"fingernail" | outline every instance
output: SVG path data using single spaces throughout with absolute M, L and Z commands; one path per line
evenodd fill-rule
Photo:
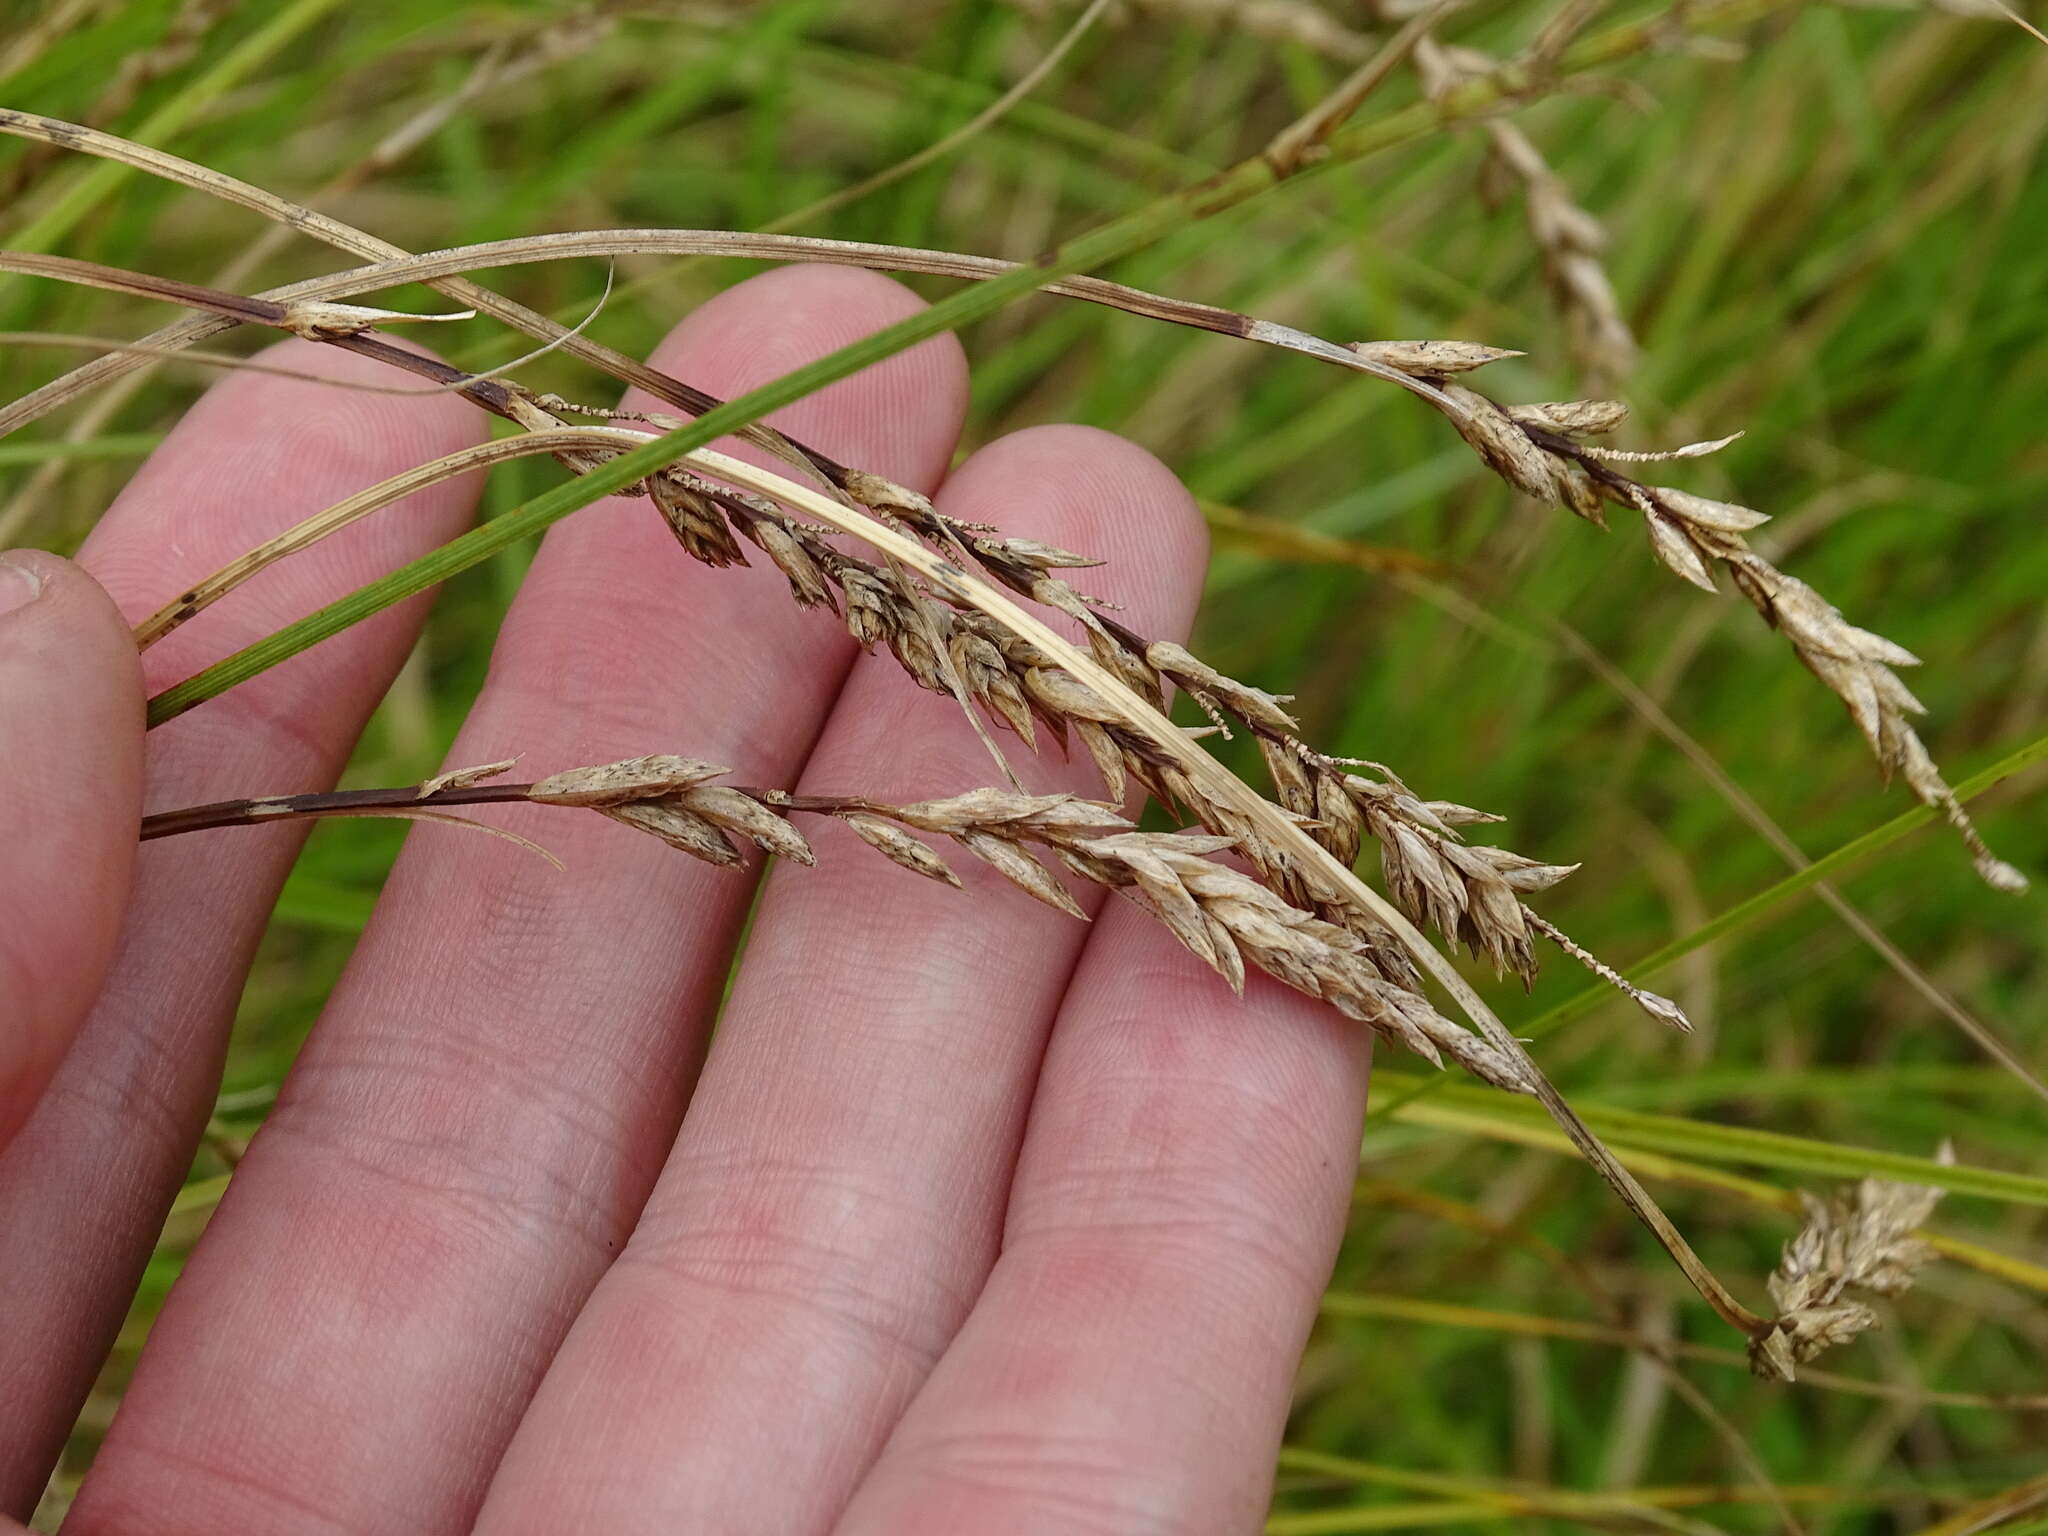
M 42 578 L 30 568 L 0 558 L 0 617 L 31 604 L 41 593 L 43 586 Z

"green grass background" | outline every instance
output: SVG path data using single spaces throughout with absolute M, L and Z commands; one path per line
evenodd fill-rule
M 2048 50 L 2008 25 L 1932 11 L 1808 5 L 1721 46 L 1630 61 L 1600 90 L 1543 101 L 1519 119 L 1612 238 L 1606 261 L 1644 354 L 1628 384 L 1635 446 L 1747 429 L 1736 446 L 1671 478 L 1778 514 L 1787 569 L 1921 657 L 1929 744 L 1959 779 L 2040 737 L 2048 698 Z M 1513 496 L 1417 401 L 1304 361 L 1059 300 L 1028 299 L 964 333 L 976 376 L 966 448 L 1031 422 L 1077 419 L 1129 435 L 1173 464 L 1220 520 L 1199 648 L 1236 676 L 1294 694 L 1320 745 L 1389 762 L 1426 792 L 1508 813 L 1512 847 L 1585 867 L 1545 910 L 1616 963 L 1647 953 L 1783 879 L 1787 866 L 1689 762 L 1554 638 L 1562 620 L 1648 691 L 1816 858 L 1898 814 L 1843 712 L 1740 602 L 1696 594 L 1656 570 L 1633 527 L 1599 532 Z M 299 4 L 231 4 L 108 125 L 293 197 L 309 195 L 501 47 L 518 51 L 566 20 L 578 40 L 547 68 L 473 101 L 408 156 L 328 210 L 414 249 L 580 226 L 758 227 L 912 153 L 971 116 L 1040 57 L 1074 13 L 977 2 L 623 7 L 608 31 L 582 36 L 571 8 L 527 3 Z M 1369 1123 L 1359 1195 L 1330 1310 L 1306 1357 L 1274 1521 L 1291 1532 L 1470 1526 L 1773 1529 L 1729 1442 L 1635 1350 L 1570 1334 L 1611 1320 L 1725 1351 L 1728 1336 L 1583 1165 L 1506 1139 L 1526 1118 L 1455 1087 Z M 1971 1046 L 1810 893 L 1686 957 L 1661 976 L 1703 1027 L 1683 1042 L 1604 1002 L 1548 1037 L 1541 1056 L 1576 1104 L 1666 1117 L 1615 1140 L 1784 1189 L 1823 1189 L 1875 1153 L 1924 1156 L 1946 1135 L 1967 1165 L 2040 1175 L 2048 1108 Z M 805 230 L 1021 258 L 1245 154 L 1334 85 L 1349 63 L 1237 16 L 1148 4 L 1099 25 L 1031 99 L 944 160 Z M 1516 192 L 1486 196 L 1478 135 L 1460 131 L 1389 153 L 1173 233 L 1111 275 L 1345 338 L 1457 335 L 1527 351 L 1484 377 L 1507 400 L 1570 398 L 1575 371 Z M 1822 1531 L 1906 1532 L 2039 1471 L 2048 1413 L 1917 1395 L 2041 1393 L 2048 1327 L 2040 1291 L 1944 1262 L 1875 1334 L 1826 1363 L 1887 1393 L 1763 1385 L 1711 1358 L 1682 1368 Z M 1990 893 L 1949 838 L 1922 830 L 1851 866 L 1840 887 L 1936 983 L 2048 1073 L 2044 899 Z M 218 1124 L 229 1144 L 251 1132 L 345 958 L 401 838 L 398 828 L 346 823 L 317 829 L 280 905 L 242 1008 Z M 52 159 L 0 211 L 0 240 L 60 227 L 64 253 L 204 282 L 260 229 L 254 218 L 145 178 Z M 408 783 L 434 770 L 473 693 L 524 556 L 509 553 L 453 582 L 348 774 L 354 784 Z M 65 446 L 66 413 L 0 444 L 0 506 L 53 454 L 69 463 L 21 537 L 68 549 L 206 378 L 169 368 L 91 443 Z M 98 4 L 0 81 L 6 104 L 77 119 L 194 7 L 164 0 Z M 1792 1219 L 1727 1189 L 1662 1177 L 1651 1186 L 1717 1269 L 1754 1302 Z M 204 1151 L 59 1481 L 82 1474 L 154 1313 L 217 1194 L 225 1163 Z M 639 352 L 693 304 L 756 268 L 703 260 L 624 263 L 594 335 Z M 1478 610 L 1244 535 L 1246 516 L 1433 558 Z M 0 278 L 0 326 L 133 336 L 164 312 L 105 294 Z M 1935 1226 L 2019 1258 L 2047 1262 L 2039 1179 L 1948 1200 Z M 2048 870 L 2038 762 L 1977 802 L 1993 845 L 2036 877 Z M 501 292 L 570 316 L 594 302 L 606 273 L 584 263 L 500 273 Z M 1549 7 L 1504 0 L 1470 6 L 1455 35 L 1504 52 L 1527 41 Z M 556 481 L 554 465 L 525 459 L 494 472 L 485 510 L 508 510 Z M 1530 998 L 1495 994 L 1511 1026 L 1574 997 L 1582 979 L 1558 960 Z M 12 397 L 76 359 L 0 347 L 0 388 Z M 514 349 L 481 323 L 434 340 L 457 359 L 499 360 Z M 249 288 L 340 265 L 333 252 L 294 245 Z M 56 7 L 0 6 L 0 62 Z M 553 358 L 521 377 L 590 398 L 607 387 Z M 1414 1064 L 1388 1060 L 1379 1105 L 1406 1098 Z M 1366 104 L 1368 117 L 1413 99 L 1405 74 Z M 1328 21 L 1369 33 L 1362 10 L 1325 0 Z M 1804 1148 L 1724 1134 L 1730 1126 L 1806 1137 Z M 1703 1490 L 1668 1515 L 1645 1490 Z M 30 151 L 2 142 L 0 179 Z

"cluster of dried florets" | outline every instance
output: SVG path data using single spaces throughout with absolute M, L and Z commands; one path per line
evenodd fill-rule
M 917 833 L 949 839 L 1035 899 L 1080 918 L 1086 913 L 1032 849 L 1043 849 L 1073 875 L 1126 896 L 1155 914 L 1180 942 L 1241 992 L 1248 964 L 1374 1028 L 1380 1035 L 1440 1065 L 1447 1055 L 1487 1082 L 1510 1091 L 1528 1091 L 1526 1076 L 1515 1062 L 1439 1014 L 1413 982 L 1389 977 L 1385 953 L 1350 930 L 1291 905 L 1256 878 L 1214 861 L 1214 855 L 1239 846 L 1233 837 L 1206 832 L 1141 832 L 1114 806 L 1063 793 L 1038 795 L 992 788 L 897 807 L 858 797 L 803 796 L 711 783 L 726 771 L 691 759 L 657 756 L 557 774 L 532 786 L 525 797 L 537 803 L 591 807 L 714 864 L 738 863 L 733 835 L 807 866 L 815 861 L 810 845 L 786 820 L 796 812 L 832 816 L 891 861 L 917 874 L 958 886 L 952 870 Z
M 1666 1022 L 1685 1023 L 1675 1006 L 1626 983 L 1521 903 L 1518 893 L 1540 890 L 1571 871 L 1500 850 L 1463 847 L 1452 825 L 1494 818 L 1443 802 L 1424 802 L 1384 769 L 1382 782 L 1362 778 L 1301 742 L 1281 698 L 1229 678 L 1176 644 L 1147 640 L 1110 616 L 1054 573 L 1095 563 L 1086 556 L 945 517 L 925 497 L 758 428 L 762 444 L 818 473 L 840 496 L 947 557 L 911 572 L 898 557 L 868 560 L 836 546 L 830 529 L 805 521 L 768 496 L 675 465 L 628 489 L 649 496 L 690 556 L 718 568 L 744 562 L 749 542 L 784 574 L 799 605 L 829 607 L 865 648 L 884 643 L 915 682 L 955 698 L 1008 771 L 983 722 L 984 712 L 1035 746 L 1037 721 L 1062 744 L 1078 738 L 1117 801 L 1133 778 L 1168 809 L 1184 808 L 1213 833 L 1230 838 L 1284 902 L 1352 935 L 1386 986 L 1420 999 L 1422 981 L 1399 935 L 1345 892 L 1329 889 L 1241 808 L 1234 812 L 1192 782 L 1189 768 L 1131 708 L 1156 716 L 1173 686 L 1190 694 L 1226 732 L 1233 718 L 1254 734 L 1298 826 L 1348 868 L 1368 831 L 1382 843 L 1395 903 L 1411 921 L 1435 924 L 1453 943 L 1466 942 L 1527 982 L 1535 973 L 1532 934 L 1548 936 Z M 671 427 L 673 418 L 616 412 L 532 393 L 508 381 L 474 377 L 389 345 L 370 331 L 401 316 L 344 304 L 255 300 L 180 288 L 181 297 L 423 373 L 533 433 L 561 433 L 564 415 L 585 414 Z M 976 604 L 971 571 L 1079 623 L 1092 660 L 1137 697 L 1121 702 L 1105 697 L 1051 653 Z M 1426 344 L 1389 353 L 1416 366 L 1453 367 L 1460 348 Z M 619 450 L 603 443 L 552 449 L 570 469 L 587 471 Z M 119 287 L 132 284 L 124 275 L 50 257 L 38 266 Z M 197 590 L 171 605 L 153 635 L 202 606 Z M 702 408 L 709 401 L 678 381 L 659 379 L 669 395 Z M 799 494 L 793 483 L 775 479 L 785 502 Z M 1497 1040 L 1490 1055 L 1513 1056 Z
M 461 807 L 516 801 L 595 811 L 711 864 L 737 867 L 744 843 L 806 867 L 815 864 L 815 851 L 789 818 L 811 814 L 836 819 L 888 859 L 915 874 L 958 887 L 960 880 L 926 838 L 948 839 L 1030 896 L 1077 918 L 1087 914 L 1039 853 L 1080 879 L 1122 895 L 1154 914 L 1179 941 L 1241 993 L 1249 966 L 1323 1002 L 1439 1066 L 1448 1057 L 1491 1085 L 1520 1094 L 1534 1087 L 1521 1063 L 1438 1013 L 1398 950 L 1293 905 L 1256 877 L 1215 860 L 1241 844 L 1232 836 L 1196 831 L 1141 831 L 1115 806 L 1064 793 L 1037 795 L 992 787 L 896 807 L 863 797 L 801 795 L 722 783 L 726 768 L 677 755 L 654 755 L 563 771 L 528 785 L 501 781 L 511 761 L 453 770 L 417 786 L 240 800 L 164 813 L 144 820 L 143 838 L 294 817 L 401 815 L 443 818 Z
M 1367 834 L 1380 844 L 1391 896 L 1404 913 L 1530 983 L 1537 971 L 1532 938 L 1542 933 L 1629 995 L 1662 1022 L 1686 1026 L 1674 1003 L 1629 984 L 1533 913 L 1520 898 L 1552 886 L 1578 866 L 1548 864 L 1499 848 L 1464 845 L 1454 826 L 1501 818 L 1452 803 L 1424 801 L 1383 766 L 1342 763 L 1304 744 L 1282 698 L 1225 676 L 1180 645 L 1142 638 L 1054 573 L 1096 561 L 1034 540 L 1001 537 L 943 516 L 926 498 L 871 474 L 853 470 L 840 477 L 844 493 L 1019 594 L 1079 622 L 1092 657 L 1156 708 L 1174 687 L 1188 695 L 1226 732 L 1233 721 L 1254 735 L 1274 780 L 1281 805 L 1347 866 L 1355 860 Z M 743 539 L 783 572 L 799 605 L 831 608 L 863 647 L 885 644 L 915 682 L 998 719 L 1035 747 L 1040 724 L 1062 745 L 1077 739 L 1097 767 L 1114 802 L 1134 779 L 1166 807 L 1182 806 L 1240 846 L 1286 901 L 1352 933 L 1389 985 L 1419 996 L 1421 981 L 1399 940 L 1346 904 L 1319 897 L 1281 853 L 1216 814 L 1173 761 L 1117 710 L 1032 644 L 963 604 L 958 593 L 840 550 L 825 530 L 793 516 L 770 500 L 675 468 L 654 477 L 646 488 L 685 551 L 716 567 L 744 561 Z M 1369 765 L 1381 778 L 1369 780 L 1346 769 Z M 572 403 L 550 396 L 548 408 L 574 411 Z
M 1878 1316 L 1857 1294 L 1891 1298 L 1911 1288 L 1916 1270 L 1937 1256 L 1933 1247 L 1915 1234 L 1933 1211 L 1943 1192 L 1939 1189 L 1868 1177 L 1825 1200 L 1801 1193 L 1809 1224 L 1788 1244 L 1768 1287 L 1781 1312 L 1769 1332 L 1753 1338 L 1749 1350 L 1752 1369 L 1763 1377 L 1792 1380 L 1795 1367 L 1879 1324 Z M 1951 1161 L 1951 1151 L 1944 1145 L 1940 1160 Z
M 1608 236 L 1597 218 L 1579 204 L 1530 138 L 1509 119 L 1493 116 L 1480 125 L 1488 146 L 1486 190 L 1491 201 L 1503 183 L 1518 183 L 1523 190 L 1528 228 L 1542 256 L 1545 279 L 1567 328 L 1572 353 L 1592 390 L 1609 391 L 1628 375 L 1637 357 L 1637 345 L 1602 259 Z M 1426 96 L 1436 101 L 1462 83 L 1495 74 L 1501 61 L 1481 52 L 1423 37 L 1415 45 L 1414 62 Z
M 1608 503 L 1630 509 L 1644 518 L 1652 549 L 1664 566 L 1695 586 L 1715 593 L 1714 564 L 1725 568 L 1737 590 L 1790 642 L 1797 656 L 1846 706 L 1886 778 L 1899 773 L 1922 802 L 1939 811 L 1963 839 L 1982 878 L 1998 890 L 2024 891 L 2026 878 L 1988 849 L 1910 722 L 1925 710 L 1893 669 L 1919 664 L 1912 652 L 1850 622 L 1810 586 L 1780 570 L 1748 544 L 1743 535 L 1768 520 L 1766 513 L 1670 487 L 1648 487 L 1613 466 L 1694 457 L 1726 445 L 1727 438 L 1654 453 L 1615 450 L 1585 440 L 1612 431 L 1628 414 L 1621 401 L 1589 400 L 1508 408 L 1448 378 L 1512 354 L 1499 349 L 1457 342 L 1359 343 L 1358 355 L 1439 386 L 1453 407 L 1444 414 L 1491 468 L 1513 487 L 1604 527 Z
M 1687 581 L 1712 591 L 1717 561 L 1766 621 L 1785 632 L 1800 659 L 1845 702 L 1885 774 L 1901 773 L 1920 800 L 1943 814 L 1969 847 L 1981 877 L 2002 891 L 2024 890 L 2025 878 L 1988 850 L 1910 723 L 1922 708 L 1893 670 L 1916 661 L 1904 648 L 1849 623 L 1810 587 L 1774 567 L 1743 538 L 1766 514 L 1673 488 L 1644 486 L 1614 466 L 1695 457 L 1732 441 L 1726 438 L 1659 452 L 1622 451 L 1587 441 L 1619 426 L 1627 408 L 1610 399 L 1505 407 L 1453 378 L 1512 352 L 1456 341 L 1371 342 L 1342 347 L 1287 327 L 1090 279 L 1072 279 L 1052 286 L 1074 296 L 1294 350 L 1398 383 L 1430 402 L 1508 484 L 1602 526 L 1609 502 L 1641 513 L 1658 559 Z M 738 551 L 725 517 L 788 571 L 801 601 L 826 602 L 834 563 L 843 572 L 849 622 L 883 622 L 879 593 L 893 588 L 905 623 L 890 644 L 914 671 L 930 673 L 964 704 L 971 697 L 961 667 L 919 593 L 929 591 L 953 606 L 973 606 L 929 569 L 919 581 L 890 562 L 858 572 L 845 559 L 808 551 L 769 501 L 744 502 L 682 472 L 668 472 L 651 486 L 687 550 L 713 563 L 731 563 Z M 1049 571 L 1080 559 L 1017 540 L 987 540 L 936 515 L 924 499 L 757 425 L 743 434 L 824 481 L 848 505 L 920 534 L 944 554 L 1082 622 L 1095 658 L 1150 701 L 1157 701 L 1155 670 L 1131 665 L 1146 643 L 1119 630 Z M 61 258 L 0 255 L 0 267 L 174 299 L 234 321 L 278 325 L 424 375 L 533 432 L 563 431 L 561 412 L 587 409 L 489 378 L 473 378 L 368 335 L 368 326 L 411 317 L 300 298 L 288 303 L 223 293 Z M 1007 269 L 1006 264 L 940 253 L 807 240 L 802 250 L 832 259 L 985 278 Z M 696 388 L 601 349 L 607 366 L 670 403 L 697 414 L 718 403 Z M 0 112 L 0 129 L 78 135 L 86 131 Z M 27 419 L 67 392 L 54 384 L 9 408 L 15 421 Z M 509 305 L 464 280 L 441 285 L 495 314 Z M 574 469 L 588 469 L 615 450 L 561 448 L 557 456 Z M 683 231 L 683 246 L 717 241 Z M 183 343 L 201 331 L 160 335 Z

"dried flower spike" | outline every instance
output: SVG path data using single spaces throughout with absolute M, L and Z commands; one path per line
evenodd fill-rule
M 1855 1294 L 1890 1297 L 1910 1289 L 1915 1271 L 1935 1256 L 1935 1249 L 1914 1234 L 1930 1215 L 1943 1193 L 1940 1189 L 1868 1177 L 1823 1201 L 1801 1193 L 1809 1223 L 1786 1247 L 1768 1288 L 1781 1313 L 1770 1331 L 1752 1340 L 1749 1350 L 1751 1369 L 1759 1376 L 1791 1381 L 1797 1366 L 1879 1324 L 1878 1315 Z M 1939 1162 L 1953 1162 L 1953 1149 L 1945 1142 L 1937 1154 Z

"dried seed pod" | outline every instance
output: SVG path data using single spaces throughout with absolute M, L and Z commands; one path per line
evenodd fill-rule
M 795 600 L 800 607 L 837 607 L 832 590 L 823 573 L 799 540 L 781 521 L 765 519 L 750 520 L 746 527 L 747 534 L 787 578 Z
M 1648 493 L 1666 510 L 1696 527 L 1737 534 L 1744 533 L 1770 520 L 1768 515 L 1749 508 L 1666 487 L 1653 487 Z
M 1349 349 L 1362 358 L 1416 376 L 1440 376 L 1470 371 L 1499 360 L 1525 355 L 1521 352 L 1472 342 L 1451 340 L 1350 342 Z
M 849 633 L 863 649 L 871 650 L 877 641 L 888 638 L 897 627 L 893 596 L 887 583 L 872 571 L 848 559 L 835 564 L 834 574 L 839 583 L 844 605 L 844 616 Z
M 697 785 L 728 773 L 727 768 L 677 756 L 658 754 L 597 766 L 572 769 L 538 781 L 528 793 L 528 799 L 549 804 L 603 807 L 659 797 Z
M 1164 684 L 1160 675 L 1147 660 L 1141 650 L 1126 642 L 1124 635 L 1107 623 L 1091 622 L 1087 631 L 1089 649 L 1096 660 L 1155 709 L 1164 704 Z
M 1516 405 L 1508 408 L 1509 417 L 1522 424 L 1546 429 L 1562 435 L 1600 435 L 1616 430 L 1626 419 L 1630 410 L 1625 402 L 1615 400 L 1587 399 L 1583 400 Z
M 1840 636 L 1860 657 L 1892 667 L 1903 666 L 1916 667 L 1922 664 L 1918 656 L 1884 637 L 1845 622 L 1840 625 Z M 1925 712 L 1923 707 L 1917 707 L 1917 700 L 1913 713 Z
M 371 328 L 401 323 L 451 322 L 475 319 L 475 310 L 436 314 L 415 314 L 340 302 L 301 299 L 287 302 L 276 325 L 303 339 L 313 341 L 335 340 L 357 335 Z
M 1485 860 L 1504 883 L 1517 892 L 1531 894 L 1549 889 L 1581 868 L 1580 864 L 1560 865 L 1543 863 L 1501 848 L 1481 846 L 1466 850 L 1472 855 Z
M 1115 721 L 1122 718 L 1122 710 L 1101 698 L 1062 669 L 1032 667 L 1023 674 L 1024 687 L 1030 698 L 1047 712 L 1070 720 Z
M 1117 840 L 1118 857 L 1124 869 L 1131 874 L 1154 912 L 1181 943 L 1211 968 L 1223 969 L 1211 924 L 1193 895 L 1189 893 L 1166 858 L 1149 846 L 1143 834 L 1129 834 Z
M 919 686 L 933 692 L 950 693 L 951 687 L 947 667 L 934 644 L 930 626 L 909 620 L 906 614 L 906 622 L 894 624 L 888 636 L 889 647 L 906 674 Z
M 1034 795 L 986 786 L 955 796 L 918 802 L 899 808 L 897 814 L 906 824 L 946 835 L 957 835 L 969 829 L 984 829 L 1018 823 L 1030 826 L 1071 825 L 1123 825 L 1123 818 L 1113 810 L 1065 793 Z
M 1455 385 L 1446 385 L 1443 392 L 1462 408 L 1462 414 L 1451 418 L 1454 427 L 1501 477 L 1526 494 L 1546 502 L 1564 502 L 1567 491 L 1561 475 L 1560 461 L 1530 439 L 1526 431 L 1489 398 Z
M 1094 721 L 1075 719 L 1072 723 L 1075 736 L 1083 745 L 1103 780 L 1107 796 L 1111 801 L 1122 803 L 1128 787 L 1124 755 L 1106 728 Z
M 723 511 L 712 498 L 674 471 L 665 471 L 652 476 L 647 483 L 649 495 L 680 544 L 691 557 L 717 568 L 747 564 L 746 557 L 733 535 Z
M 417 798 L 423 800 L 448 790 L 468 787 L 503 775 L 517 764 L 518 757 L 496 762 L 446 771 L 423 782 L 418 789 Z
M 595 807 L 604 815 L 655 836 L 668 845 L 692 856 L 723 867 L 738 867 L 743 861 L 740 851 L 715 825 L 671 800 L 648 800 Z
M 715 825 L 748 838 L 768 852 L 806 866 L 815 866 L 815 855 L 806 839 L 783 817 L 740 790 L 728 786 L 707 784 L 683 791 L 678 800 L 692 812 Z
M 1004 722 L 1027 744 L 1035 747 L 1031 705 L 1018 678 L 1012 672 L 1000 649 L 962 616 L 954 620 L 949 652 L 955 668 L 973 697 Z
M 1678 520 L 1652 507 L 1645 509 L 1645 518 L 1654 551 L 1663 564 L 1687 581 L 1709 592 L 1717 591 L 1712 575 L 1698 547 Z
M 1145 661 L 1183 690 L 1196 695 L 1207 696 L 1257 730 L 1292 735 L 1300 729 L 1294 718 L 1282 707 L 1288 697 L 1273 694 L 1232 679 L 1173 642 L 1155 641 L 1145 648 Z
M 902 521 L 922 533 L 934 531 L 940 522 L 930 498 L 867 470 L 851 469 L 844 476 L 842 488 L 852 500 L 889 520 Z
M 1086 914 L 1051 872 L 1015 843 L 986 832 L 971 829 L 955 834 L 957 841 L 1020 889 L 1047 905 L 1078 918 L 1085 918 Z
M 1574 514 L 1604 530 L 1607 526 L 1604 507 L 1605 498 L 1601 487 L 1580 464 L 1566 461 L 1558 464 L 1558 485 L 1563 505 Z
M 1098 558 L 1066 550 L 1060 547 L 1025 538 L 977 539 L 970 540 L 970 548 L 977 554 L 991 561 L 1008 561 L 1037 570 L 1096 567 L 1104 563 Z
M 861 839 L 896 864 L 917 874 L 957 888 L 961 885 L 959 878 L 945 862 L 923 842 L 881 817 L 859 812 L 847 812 L 838 817 Z

